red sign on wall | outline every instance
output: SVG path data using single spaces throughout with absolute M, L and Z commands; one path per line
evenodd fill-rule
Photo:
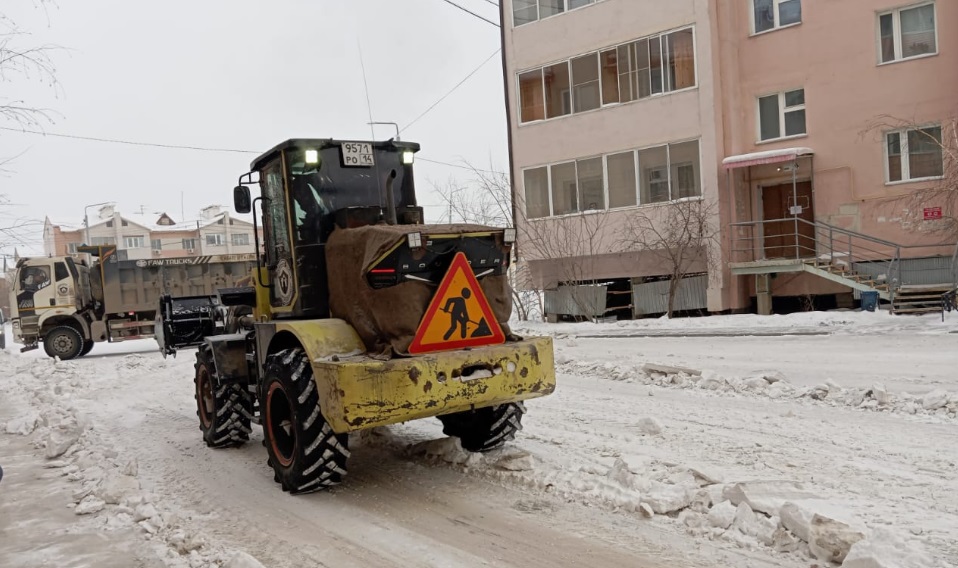
M 924 220 L 937 220 L 942 219 L 942 207 L 928 207 L 923 210 L 924 215 L 923 216 Z

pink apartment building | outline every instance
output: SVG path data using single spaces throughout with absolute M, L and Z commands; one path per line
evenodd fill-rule
M 596 312 L 637 315 L 662 312 L 662 279 L 669 273 L 658 254 L 625 246 L 621 235 L 637 215 L 665 222 L 674 204 L 700 200 L 716 235 L 693 263 L 679 309 L 721 311 L 792 309 L 801 297 L 821 307 L 851 306 L 861 294 L 901 303 L 912 286 L 945 284 L 954 281 L 954 234 L 938 231 L 957 215 L 947 203 L 913 197 L 946 181 L 958 110 L 958 3 L 943 0 L 906 3 L 894 0 L 502 0 L 503 44 L 517 226 L 526 239 L 559 233 L 575 236 L 576 246 L 519 246 L 523 265 L 536 287 L 553 291 L 551 313 L 574 313 L 562 291 L 575 286 L 605 291 Z

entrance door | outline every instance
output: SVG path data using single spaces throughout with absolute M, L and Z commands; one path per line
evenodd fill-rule
M 796 204 L 793 194 L 793 185 L 790 183 L 762 188 L 763 210 L 763 219 L 776 222 L 764 223 L 764 246 L 765 258 L 807 258 L 816 256 L 815 237 L 815 228 L 811 225 L 799 222 L 796 229 L 796 223 L 792 219 L 790 208 Z M 810 181 L 796 183 L 797 205 L 803 208 L 798 217 L 810 222 L 814 220 L 811 183 Z

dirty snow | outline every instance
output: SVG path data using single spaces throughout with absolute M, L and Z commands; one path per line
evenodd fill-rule
M 238 450 L 208 451 L 196 427 L 192 395 L 192 352 L 164 361 L 148 341 L 96 347 L 87 359 L 54 363 L 38 353 L 0 352 L 4 398 L 0 400 L 0 462 L 6 474 L 0 486 L 0 566 L 35 566 L 48 560 L 50 540 L 71 551 L 72 566 L 135 565 L 178 568 L 330 566 L 557 566 L 561 565 L 672 566 L 846 566 L 852 568 L 925 568 L 958 566 L 958 334 L 958 318 L 896 317 L 882 313 L 832 312 L 769 317 L 737 316 L 595 324 L 515 324 L 518 334 L 548 333 L 555 337 L 559 388 L 553 396 L 529 402 L 522 433 L 504 449 L 480 455 L 464 452 L 456 440 L 443 437 L 437 420 L 419 421 L 352 435 L 348 482 L 331 492 L 296 498 L 283 494 L 272 480 L 257 428 L 251 443 Z M 49 514 L 24 506 L 7 488 L 41 493 Z M 44 541 L 7 538 L 29 527 L 42 531 Z

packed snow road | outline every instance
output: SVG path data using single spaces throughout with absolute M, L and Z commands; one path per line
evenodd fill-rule
M 290 497 L 273 482 L 258 428 L 249 444 L 236 450 L 207 450 L 197 428 L 192 388 L 192 352 L 164 361 L 147 341 L 96 348 L 89 358 L 57 364 L 36 354 L 0 353 L 4 398 L 0 400 L 0 463 L 7 473 L 0 485 L 0 566 L 262 566 L 273 567 L 326 566 L 810 566 L 829 558 L 857 568 L 958 566 L 958 391 L 955 319 L 941 325 L 932 318 L 878 319 L 861 313 L 775 319 L 783 332 L 800 327 L 825 329 L 829 335 L 735 337 L 770 320 L 731 317 L 696 320 L 718 337 L 678 338 L 679 320 L 606 325 L 529 326 L 525 332 L 555 332 L 560 386 L 554 395 L 530 402 L 522 433 L 502 451 L 468 455 L 430 419 L 352 436 L 348 478 L 332 492 Z M 882 347 L 871 353 L 863 337 Z

